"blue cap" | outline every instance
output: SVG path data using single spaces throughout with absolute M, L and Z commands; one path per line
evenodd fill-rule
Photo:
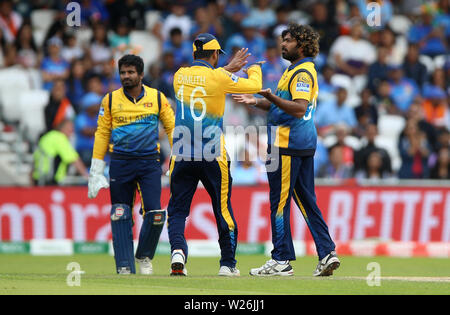
M 193 50 L 194 52 L 204 50 L 219 50 L 219 52 L 223 54 L 225 53 L 222 49 L 216 37 L 211 34 L 207 33 L 203 33 L 198 35 L 195 39 L 193 43 Z
M 83 109 L 86 109 L 92 106 L 100 105 L 103 98 L 95 93 L 92 92 L 87 94 L 82 98 L 81 104 Z

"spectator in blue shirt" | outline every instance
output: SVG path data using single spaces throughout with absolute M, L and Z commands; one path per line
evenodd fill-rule
M 338 87 L 336 94 L 336 99 L 331 100 L 318 104 L 315 117 L 315 122 L 318 127 L 319 134 L 326 134 L 334 125 L 342 123 L 353 129 L 357 126 L 357 121 L 355 116 L 354 109 L 347 105 L 345 102 L 348 94 L 346 89 L 342 87 Z
M 170 35 L 168 40 L 163 43 L 163 52 L 172 52 L 176 66 L 179 67 L 184 64 L 192 62 L 192 44 L 189 40 L 184 40 L 181 29 L 177 27 L 170 29 Z
M 44 83 L 43 88 L 49 91 L 53 88 L 53 81 L 57 79 L 61 79 L 66 80 L 69 76 L 70 67 L 69 63 L 62 58 L 60 53 L 63 43 L 61 39 L 57 37 L 52 37 L 48 42 L 48 55 L 43 60 L 41 64 L 42 76 Z
M 266 56 L 264 60 L 267 62 L 262 65 L 264 88 L 270 88 L 274 93 L 277 88 L 278 83 L 286 67 L 281 56 L 276 42 L 274 41 L 268 41 L 267 45 Z
M 435 25 L 433 22 L 433 17 L 432 13 L 425 10 L 422 15 L 422 21 L 412 26 L 409 32 L 408 39 L 410 42 L 419 44 L 420 49 L 420 53 L 433 57 L 438 55 L 442 55 L 446 53 L 446 44 L 445 31 L 443 26 L 439 25 Z
M 369 66 L 368 73 L 368 87 L 372 93 L 376 93 L 381 82 L 387 80 L 388 78 L 389 67 L 387 63 L 388 51 L 386 47 L 380 45 L 377 52 L 377 60 Z
M 92 158 L 92 153 L 94 142 L 95 136 L 95 132 L 97 128 L 97 117 L 102 99 L 102 97 L 94 93 L 88 93 L 83 99 L 82 106 L 82 110 L 77 116 L 75 120 L 75 127 L 76 143 L 75 147 L 81 158 L 84 164 L 88 167 L 90 166 L 90 162 Z
M 85 72 L 85 67 L 84 63 L 82 59 L 76 59 L 72 61 L 70 69 L 70 74 L 68 79 L 66 82 L 67 96 L 77 112 L 79 112 L 81 108 L 81 101 L 84 96 L 86 92 L 84 85 L 84 81 L 86 70 Z
M 411 104 L 419 93 L 419 89 L 414 81 L 404 76 L 404 72 L 401 66 L 396 65 L 391 67 L 389 74 L 391 80 L 389 81 L 390 89 L 390 96 L 394 102 L 397 109 L 400 114 L 405 114 L 409 108 Z
M 226 44 L 226 50 L 227 54 L 231 54 L 234 47 L 240 47 L 238 48 L 247 47 L 252 55 L 247 59 L 249 64 L 262 60 L 266 49 L 266 43 L 264 38 L 259 34 L 257 30 L 257 26 L 255 22 L 247 18 L 242 21 L 242 33 L 238 33 L 234 35 L 229 38 Z

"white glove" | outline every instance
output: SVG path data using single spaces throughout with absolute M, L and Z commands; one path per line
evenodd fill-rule
M 104 171 L 106 164 L 103 160 L 93 158 L 91 161 L 90 173 L 88 183 L 88 198 L 95 198 L 97 195 L 100 189 L 105 188 L 109 188 L 109 183 L 104 175 Z

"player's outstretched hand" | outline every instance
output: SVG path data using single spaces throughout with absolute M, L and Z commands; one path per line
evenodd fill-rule
M 226 70 L 233 73 L 238 71 L 242 69 L 248 62 L 247 59 L 251 54 L 252 53 L 248 53 L 248 48 L 243 48 L 236 52 L 236 53 L 230 62 L 223 68 Z
M 258 94 L 263 96 L 265 97 L 271 94 L 271 89 L 269 88 L 265 89 L 264 89 L 259 92 L 258 93 Z
M 263 60 L 256 62 L 250 65 L 248 68 L 244 69 L 243 70 L 244 73 L 248 75 L 248 69 L 252 67 L 253 66 L 261 66 L 265 63 L 267 62 Z
M 256 103 L 256 97 L 250 94 L 233 94 L 232 97 L 235 102 L 247 105 L 255 105 Z

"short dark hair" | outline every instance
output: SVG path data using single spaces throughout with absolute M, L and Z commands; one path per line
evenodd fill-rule
M 144 70 L 144 63 L 142 58 L 136 55 L 127 54 L 120 58 L 118 64 L 119 72 L 121 68 L 121 67 L 125 65 L 126 66 L 134 66 L 138 74 L 142 74 Z
M 319 42 L 320 36 L 311 26 L 307 25 L 301 25 L 294 23 L 290 23 L 287 29 L 282 32 L 282 38 L 289 34 L 296 39 L 297 43 L 297 47 L 302 48 L 303 55 L 306 57 L 316 57 L 319 52 Z
M 216 50 L 198 50 L 194 52 L 194 59 L 208 59 L 213 55 Z

